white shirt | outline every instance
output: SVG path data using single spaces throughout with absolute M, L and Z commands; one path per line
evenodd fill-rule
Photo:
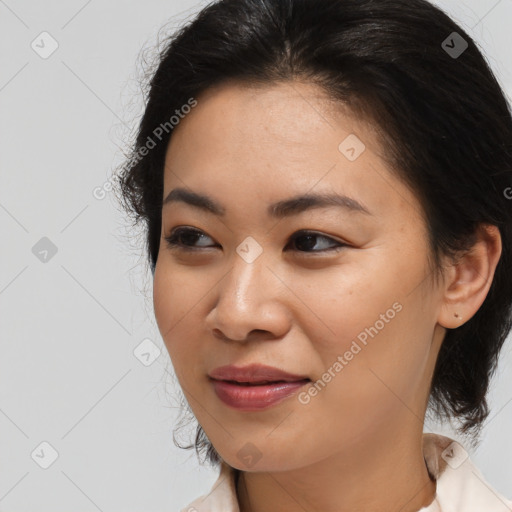
M 445 436 L 437 434 L 423 433 L 423 454 L 429 473 L 436 481 L 436 495 L 434 501 L 426 507 L 421 508 L 418 512 L 512 512 L 512 502 L 501 495 L 488 484 L 481 473 L 472 462 L 461 444 Z M 236 494 L 235 477 L 235 472 L 232 467 L 222 461 L 218 478 L 208 493 L 202 495 L 179 512 L 240 512 Z

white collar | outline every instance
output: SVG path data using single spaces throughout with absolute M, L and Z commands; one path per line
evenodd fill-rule
M 423 454 L 429 473 L 436 481 L 436 496 L 434 501 L 426 507 L 421 508 L 418 512 L 512 512 L 512 501 L 508 500 L 490 486 L 468 456 L 461 444 L 445 436 L 431 433 L 423 433 Z M 235 470 L 225 462 L 221 461 L 219 476 L 208 493 L 200 496 L 179 512 L 240 512 L 239 505 L 237 500 L 235 480 L 236 474 Z

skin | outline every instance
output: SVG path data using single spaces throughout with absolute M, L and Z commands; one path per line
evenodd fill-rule
M 329 99 L 315 84 L 286 82 L 255 88 L 231 82 L 212 88 L 198 98 L 198 105 L 176 126 L 165 158 L 164 197 L 177 186 L 210 196 L 227 210 L 221 218 L 180 201 L 167 204 L 162 208 L 162 237 L 154 278 L 154 301 L 156 320 L 187 401 L 215 448 L 227 464 L 243 471 L 237 490 L 242 512 L 300 512 L 389 511 L 414 512 L 432 503 L 437 485 L 429 477 L 422 452 L 422 433 L 429 388 L 439 348 L 447 329 L 458 327 L 478 310 L 488 292 L 501 251 L 500 233 L 492 226 L 483 226 L 474 249 L 451 266 L 447 260 L 442 282 L 434 282 L 428 265 L 426 227 L 418 199 L 388 168 L 376 129 Z M 226 406 L 216 395 L 206 374 L 218 366 L 259 362 L 318 381 L 365 329 L 373 325 L 397 302 L 401 308 L 307 405 L 293 396 L 262 412 L 242 412 Z M 334 192 L 347 194 L 367 207 L 371 216 L 337 207 L 317 208 L 280 219 L 267 216 L 267 205 L 305 192 Z M 201 229 L 204 238 L 185 238 L 185 242 L 200 248 L 195 253 L 170 248 L 165 239 L 177 225 Z M 353 132 L 367 147 L 356 160 L 350 161 L 337 148 Z M 235 249 L 250 235 L 264 251 L 250 264 Z M 236 454 L 251 442 L 262 456 L 251 468 Z M 320 233 L 309 245 L 293 242 L 291 236 L 302 228 Z M 348 244 L 338 252 L 320 250 L 338 246 L 336 242 Z

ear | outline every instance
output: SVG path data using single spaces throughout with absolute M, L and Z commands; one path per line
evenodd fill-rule
M 494 277 L 495 270 L 501 255 L 502 248 L 501 237 L 498 227 L 490 224 L 480 224 L 476 233 L 476 241 L 472 248 L 450 265 L 445 274 L 443 303 L 438 318 L 438 323 L 444 327 L 452 329 L 458 327 L 470 319 L 478 310 L 486 298 Z

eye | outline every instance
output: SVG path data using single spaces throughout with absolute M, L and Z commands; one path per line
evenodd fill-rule
M 311 252 L 315 253 L 322 252 L 337 252 L 348 245 L 337 241 L 332 238 L 313 231 L 301 230 L 292 236 L 291 241 L 292 244 L 299 248 L 299 252 Z M 326 245 L 325 241 L 335 244 L 334 247 L 328 248 L 325 247 Z M 315 240 L 319 239 L 323 239 L 324 243 L 318 244 Z M 315 246 L 320 250 L 311 251 Z
M 199 239 L 203 240 L 208 237 L 204 235 L 202 231 L 196 229 L 186 228 L 177 228 L 172 230 L 170 235 L 164 238 L 171 249 L 175 249 L 193 251 L 200 249 L 192 244 Z M 207 245 L 203 245 L 203 247 L 211 247 Z
M 309 252 L 318 253 L 338 251 L 349 245 L 337 241 L 325 235 L 313 231 L 301 230 L 293 235 L 285 249 L 291 244 L 298 248 L 295 252 Z M 197 251 L 203 248 L 211 248 L 215 246 L 220 247 L 219 244 L 208 245 L 204 244 L 199 246 L 195 245 L 195 242 L 211 238 L 207 236 L 200 230 L 189 228 L 180 227 L 171 231 L 171 234 L 164 238 L 171 249 L 186 251 Z M 325 241 L 330 242 L 335 247 L 326 248 Z M 320 238 L 325 242 L 319 244 L 315 241 Z M 318 250 L 312 250 L 316 246 Z

